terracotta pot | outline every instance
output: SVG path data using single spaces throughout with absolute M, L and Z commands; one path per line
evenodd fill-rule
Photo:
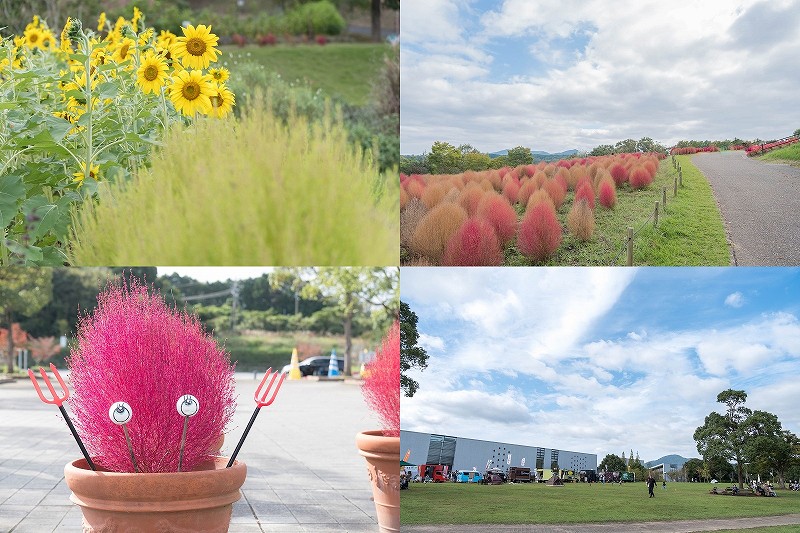
M 140 533 L 161 531 L 182 532 L 203 532 L 212 533 L 227 532 L 232 512 L 232 503 L 240 498 L 239 489 L 246 478 L 246 464 L 237 462 L 230 468 L 225 468 L 228 458 L 219 457 L 215 460 L 201 464 L 192 472 L 156 473 L 122 473 L 90 470 L 84 458 L 65 465 L 65 479 L 72 492 L 70 500 L 80 506 L 83 514 L 83 533 L 120 532 L 133 532 Z
M 356 442 L 360 454 L 366 458 L 369 477 L 372 483 L 373 494 L 380 530 L 384 532 L 400 532 L 400 496 L 399 492 L 400 478 L 400 437 L 384 437 L 381 431 L 366 431 L 356 434 Z

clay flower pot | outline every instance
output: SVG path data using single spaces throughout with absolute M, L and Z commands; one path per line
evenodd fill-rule
M 123 473 L 91 470 L 84 458 L 65 465 L 65 477 L 68 487 L 72 490 L 71 501 L 80 506 L 83 514 L 83 529 L 85 533 L 113 531 L 147 532 L 152 531 L 187 531 L 209 533 L 227 532 L 232 512 L 232 503 L 240 498 L 239 488 L 243 485 L 246 475 L 246 464 L 237 462 L 230 468 L 226 468 L 227 458 L 219 457 L 214 460 L 203 463 L 191 472 L 153 473 Z
M 400 496 L 399 492 L 400 478 L 400 437 L 384 437 L 381 430 L 360 432 L 356 436 L 356 442 L 360 455 L 364 456 L 367 462 L 367 469 L 372 484 L 373 494 L 380 530 L 384 532 L 400 532 Z

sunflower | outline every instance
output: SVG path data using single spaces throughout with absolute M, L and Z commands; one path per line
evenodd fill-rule
M 162 57 L 155 54 L 151 51 L 147 51 L 142 58 L 141 64 L 137 72 L 137 83 L 145 94 L 151 93 L 157 94 L 162 86 L 166 84 L 168 67 L 166 60 Z
M 106 13 L 105 12 L 101 12 L 100 17 L 99 15 L 98 22 L 97 31 L 100 32 L 105 28 L 107 21 Z
M 215 89 L 212 83 L 210 76 L 202 74 L 202 71 L 196 70 L 188 71 L 184 70 L 176 73 L 173 77 L 173 82 L 170 88 L 170 98 L 176 109 L 185 115 L 192 116 L 197 112 L 207 114 L 213 110 L 210 97 L 215 95 Z
M 131 59 L 135 51 L 136 45 L 134 40 L 127 38 L 123 38 L 115 48 L 112 58 L 117 64 L 121 64 Z
M 82 166 L 82 171 L 77 172 L 73 174 L 74 177 L 73 182 L 78 182 L 79 186 L 82 185 L 85 178 L 85 171 L 86 167 L 85 162 Z M 89 177 L 96 180 L 99 176 L 99 165 L 91 165 L 89 173 Z
M 168 30 L 161 30 L 159 35 L 157 38 L 157 46 L 166 50 L 169 51 L 172 46 L 176 43 L 177 37 L 176 35 Z
M 37 26 L 30 26 L 25 30 L 23 35 L 24 39 L 24 44 L 29 48 L 41 48 L 44 35 L 42 29 Z
M 196 27 L 189 25 L 181 29 L 185 37 L 177 37 L 176 42 L 171 49 L 172 57 L 181 61 L 185 67 L 195 69 L 203 69 L 208 68 L 209 64 L 217 60 L 217 55 L 221 53 L 218 49 L 214 48 L 217 44 L 218 40 L 217 36 L 210 32 L 211 26 L 199 25 Z
M 229 70 L 223 67 L 218 67 L 220 68 L 215 68 L 209 69 L 208 73 L 216 83 L 220 84 L 225 83 L 229 77 Z
M 138 32 L 138 24 L 142 17 L 142 12 L 137 8 L 139 7 L 134 6 L 133 12 L 133 16 L 131 20 L 132 28 L 134 32 Z
M 63 29 L 60 35 L 60 46 L 61 50 L 68 53 L 72 52 L 71 42 L 68 35 L 72 21 L 71 17 L 68 17 L 65 24 Z
M 208 114 L 213 117 L 222 118 L 226 116 L 231 112 L 232 108 L 235 104 L 235 94 L 227 88 L 224 84 L 219 84 L 214 89 L 214 95 L 211 96 L 212 111 Z

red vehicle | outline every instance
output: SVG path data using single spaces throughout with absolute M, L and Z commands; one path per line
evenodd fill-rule
M 424 481 L 441 482 L 445 482 L 449 481 L 448 477 L 449 471 L 449 465 L 419 465 L 419 473 L 420 479 Z

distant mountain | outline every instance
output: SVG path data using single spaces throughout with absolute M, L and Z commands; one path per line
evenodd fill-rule
M 557 153 L 551 153 L 543 151 L 532 150 L 531 153 L 534 157 L 534 161 L 551 161 L 569 158 L 577 154 L 579 150 L 573 149 Z M 508 155 L 508 149 L 504 149 L 496 152 L 487 153 L 492 158 Z
M 680 469 L 689 459 L 683 457 L 679 455 L 671 454 L 673 455 L 668 455 L 655 460 L 646 462 L 644 465 L 649 468 L 656 465 L 663 464 L 667 465 L 666 470 Z

